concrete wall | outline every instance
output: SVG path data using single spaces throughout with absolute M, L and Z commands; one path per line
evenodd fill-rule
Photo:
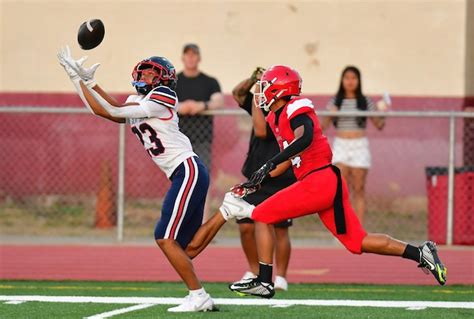
M 200 44 L 203 56 L 202 70 L 218 78 L 225 92 L 230 92 L 233 86 L 257 65 L 287 64 L 299 69 L 304 79 L 303 91 L 310 94 L 332 94 L 337 88 L 341 69 L 348 64 L 356 64 L 363 71 L 364 91 L 369 94 L 381 93 L 386 90 L 396 95 L 441 96 L 462 96 L 474 93 L 472 62 L 466 60 L 466 51 L 472 56 L 473 49 L 472 22 L 466 22 L 466 0 L 394 0 L 242 1 L 124 1 L 96 0 L 92 1 L 0 0 L 0 91 L 72 91 L 71 86 L 56 60 L 56 52 L 61 45 L 70 44 L 75 55 L 88 54 L 91 62 L 102 62 L 96 78 L 110 91 L 125 92 L 130 90 L 130 71 L 137 60 L 152 55 L 168 56 L 180 70 L 180 56 L 182 45 L 188 41 Z M 100 47 L 88 52 L 81 52 L 76 42 L 77 27 L 87 18 L 101 18 L 106 26 L 106 38 Z M 466 33 L 466 25 L 470 26 L 470 37 Z M 472 20 L 472 4 L 469 4 L 470 14 Z
M 466 7 L 466 47 L 465 70 L 465 87 L 466 96 L 474 96 L 474 0 L 468 0 Z M 474 101 L 470 101 L 469 105 L 474 106 Z

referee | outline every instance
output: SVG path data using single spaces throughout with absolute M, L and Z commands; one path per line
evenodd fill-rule
M 255 69 L 250 78 L 244 80 L 235 87 L 232 92 L 234 98 L 240 107 L 246 111 L 252 116 L 253 124 L 253 128 L 250 139 L 247 157 L 242 169 L 242 173 L 246 178 L 250 178 L 253 172 L 257 170 L 270 159 L 275 155 L 280 152 L 279 146 L 269 126 L 265 120 L 266 113 L 261 109 L 256 107 L 254 103 L 253 95 L 250 91 L 263 72 L 263 68 L 259 67 Z M 276 268 L 275 289 L 287 290 L 288 288 L 286 277 L 291 251 L 291 246 L 288 228 L 293 224 L 291 219 L 273 225 L 275 232 L 275 252 Z M 256 241 L 258 237 L 258 229 L 252 220 L 247 218 L 236 221 L 239 225 L 241 244 L 249 264 L 250 270 L 245 273 L 243 278 L 247 278 L 256 277 L 259 271 L 258 255 Z M 262 185 L 261 189 L 256 192 L 246 196 L 244 200 L 253 205 L 258 205 L 272 195 L 282 189 L 287 187 L 296 181 L 291 168 L 280 176 L 271 179 Z

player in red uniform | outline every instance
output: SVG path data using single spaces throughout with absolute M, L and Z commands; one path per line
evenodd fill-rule
M 350 203 L 348 190 L 345 182 L 341 177 L 339 169 L 331 164 L 332 154 L 328 141 L 322 133 L 316 113 L 310 100 L 298 97 L 301 91 L 301 78 L 295 70 L 285 66 L 274 66 L 264 73 L 260 82 L 259 93 L 255 94 L 257 105 L 271 111 L 267 119 L 278 141 L 282 151 L 255 172 L 249 181 L 233 189 L 234 198 L 227 195 L 221 210 L 237 218 L 248 217 L 256 221 L 272 224 L 282 220 L 317 213 L 328 230 L 350 251 L 356 254 L 371 253 L 404 257 L 416 261 L 422 269 L 431 271 L 441 285 L 445 285 L 447 269 L 439 259 L 435 244 L 429 241 L 418 247 L 402 242 L 384 234 L 367 233 L 360 223 Z M 267 179 L 276 166 L 291 159 L 297 182 L 282 190 L 255 207 L 238 198 L 258 189 L 259 185 Z M 274 295 L 272 280 L 271 254 L 266 254 L 260 257 L 260 273 L 258 278 L 240 281 L 230 285 L 230 289 L 239 293 L 270 298 Z
M 447 268 L 440 262 L 435 244 L 429 241 L 417 247 L 392 238 L 384 234 L 367 233 L 361 225 L 350 203 L 348 190 L 338 168 L 331 164 L 332 154 L 329 144 L 321 129 L 313 106 L 310 100 L 297 97 L 301 91 L 301 78 L 295 70 L 285 66 L 274 66 L 263 74 L 255 95 L 258 106 L 271 111 L 267 119 L 282 150 L 252 175 L 249 181 L 233 187 L 231 192 L 227 193 L 220 209 L 220 214 L 216 214 L 198 230 L 186 249 L 186 253 L 192 258 L 198 255 L 206 246 L 225 222 L 231 218 L 250 218 L 256 221 L 271 224 L 287 219 L 313 214 L 318 214 L 326 227 L 349 251 L 356 254 L 369 253 L 398 256 L 415 261 L 421 269 L 427 273 L 431 272 L 442 286 L 446 283 Z M 258 277 L 233 283 L 229 288 L 241 294 L 272 298 L 275 292 L 272 281 L 272 247 L 264 240 L 257 242 L 260 262 Z M 284 171 L 290 160 L 297 180 L 294 184 L 278 192 L 257 206 L 245 202 L 242 197 L 259 190 L 260 184 Z M 272 236 L 269 229 L 267 236 Z

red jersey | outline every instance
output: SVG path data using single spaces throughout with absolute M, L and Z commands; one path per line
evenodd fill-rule
M 317 169 L 332 163 L 332 152 L 327 139 L 323 134 L 311 100 L 304 98 L 293 98 L 282 109 L 277 110 L 279 117 L 274 111 L 270 112 L 266 119 L 270 126 L 276 138 L 281 149 L 285 148 L 292 143 L 295 138 L 293 130 L 290 124 L 290 120 L 301 114 L 307 114 L 313 122 L 313 137 L 312 142 L 309 147 L 304 150 L 300 155 L 292 159 L 293 169 L 296 178 L 300 180 L 309 173 Z

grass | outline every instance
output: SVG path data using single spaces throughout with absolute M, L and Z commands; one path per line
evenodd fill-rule
M 430 308 L 419 310 L 409 310 L 402 308 L 299 306 L 292 306 L 285 308 L 278 308 L 266 306 L 219 305 L 220 312 L 214 313 L 181 314 L 173 315 L 166 312 L 170 305 L 155 305 L 151 307 L 116 316 L 112 318 L 190 318 L 270 318 L 274 319 L 281 318 L 431 318 L 473 318 L 474 309 L 444 309 Z M 433 286 L 355 285 L 316 284 L 291 284 L 289 292 L 277 293 L 276 299 L 328 299 L 418 301 L 474 301 L 474 290 L 472 286 L 449 286 L 443 287 Z M 187 293 L 185 287 L 179 283 L 115 282 L 87 282 L 65 281 L 61 282 L 43 281 L 0 281 L 0 295 L 80 296 L 155 297 L 182 297 Z M 81 318 L 104 312 L 127 307 L 133 305 L 121 304 L 27 302 L 17 305 L 0 303 L 0 318 Z M 240 298 L 228 290 L 225 283 L 205 283 L 205 288 L 215 298 Z

